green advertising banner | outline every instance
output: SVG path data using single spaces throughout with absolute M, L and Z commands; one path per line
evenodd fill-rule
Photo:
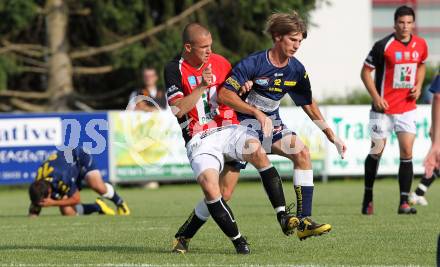
M 110 127 L 111 159 L 111 167 L 112 181 L 122 183 L 156 181 L 167 181 L 194 180 L 193 173 L 188 161 L 180 127 L 175 117 L 168 111 L 163 111 L 150 113 L 127 111 L 114 111 L 109 114 Z M 316 126 L 304 117 L 303 121 L 296 119 L 304 112 L 299 109 L 292 108 L 287 110 L 285 123 L 291 127 L 301 128 L 300 136 L 310 148 L 314 165 L 314 169 L 319 175 L 324 169 L 325 147 L 318 135 L 310 135 L 311 129 Z M 293 164 L 289 160 L 279 156 L 269 155 L 272 162 L 282 177 L 292 177 Z M 247 168 L 241 171 L 241 177 L 260 177 L 254 167 L 248 164 Z
M 173 114 L 169 110 L 151 113 L 122 111 L 109 112 L 110 129 L 111 181 L 124 183 L 136 182 L 194 180 L 193 174 L 188 161 L 180 127 Z M 332 143 L 328 142 L 324 134 L 306 115 L 301 108 L 291 107 L 280 109 L 280 114 L 284 124 L 294 131 L 302 142 L 307 145 L 311 154 L 315 175 L 332 176 L 363 175 L 364 165 L 364 160 L 370 150 L 370 139 L 368 128 L 370 106 L 323 106 L 321 110 L 328 124 L 341 139 L 345 141 L 348 148 L 345 159 L 341 159 Z M 429 106 L 418 106 L 416 119 L 417 127 L 417 136 L 414 148 L 414 169 L 416 174 L 422 174 L 422 161 L 425 154 L 430 145 L 429 134 Z M 397 136 L 393 135 L 388 139 L 379 170 L 379 174 L 397 174 L 399 163 L 399 154 Z M 271 161 L 283 177 L 291 177 L 293 167 L 291 161 L 280 156 L 270 155 Z M 257 172 L 249 163 L 247 168 L 241 172 L 241 177 L 259 177 Z

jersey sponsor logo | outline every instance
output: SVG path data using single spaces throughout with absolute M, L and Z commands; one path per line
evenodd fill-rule
M 280 100 L 274 100 L 266 97 L 259 94 L 254 90 L 251 90 L 249 94 L 246 99 L 247 103 L 254 106 L 260 110 L 264 112 L 270 112 L 274 111 L 278 108 L 280 104 Z
M 395 59 L 398 63 L 398 61 L 402 61 L 402 52 L 398 51 L 396 52 L 395 53 Z
M 213 120 L 216 116 L 220 114 L 219 110 L 217 109 L 215 109 L 208 113 L 206 113 L 202 115 L 199 114 L 199 124 L 202 125 L 206 124 Z
M 410 53 L 411 52 L 407 51 L 405 52 L 404 53 L 404 60 L 407 60 L 405 61 L 410 60 Z
M 188 81 L 191 87 L 195 87 L 197 84 L 197 80 L 195 76 L 189 76 L 188 79 Z
M 276 73 L 275 72 L 274 77 L 282 77 L 283 75 L 283 73 Z
M 201 97 L 197 103 L 195 109 L 196 107 L 198 117 L 198 121 L 200 125 L 203 125 L 208 123 L 212 120 L 219 114 L 218 105 L 216 101 L 216 86 L 213 86 L 209 88 L 209 90 L 204 92 Z
M 226 85 L 227 84 L 231 86 L 238 91 L 240 88 L 240 84 L 236 79 L 234 76 L 229 77 L 226 81 Z
M 412 58 L 415 62 L 416 61 L 419 59 L 419 53 L 417 51 L 413 51 L 412 54 Z
M 282 92 L 284 91 L 280 88 L 274 87 L 270 87 L 268 90 L 272 92 Z
M 295 86 L 297 82 L 295 81 L 284 81 L 284 85 L 286 86 L 290 86 L 291 87 Z
M 171 86 L 167 88 L 167 92 L 168 94 L 172 94 L 178 91 L 179 90 L 177 86 L 173 84 L 172 86 L 171 84 Z
M 396 64 L 394 68 L 394 72 L 393 87 L 394 89 L 407 88 L 413 88 L 415 83 L 415 80 L 417 65 L 416 63 L 412 63 L 408 64 Z
M 255 81 L 256 84 L 262 86 L 267 86 L 269 85 L 269 81 L 270 79 L 266 77 L 258 77 L 260 78 L 256 78 Z

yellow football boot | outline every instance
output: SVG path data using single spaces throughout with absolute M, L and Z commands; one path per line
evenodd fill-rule
M 100 214 L 109 215 L 115 215 L 115 211 L 106 204 L 102 199 L 98 198 L 97 198 L 95 202 L 101 209 L 101 210 Z
M 307 218 L 302 218 L 297 229 L 297 235 L 298 237 L 301 241 L 313 236 L 318 236 L 329 232 L 332 228 L 330 224 L 319 224 L 315 222 L 309 218 L 305 217 Z
M 122 204 L 118 205 L 117 210 L 118 215 L 125 216 L 127 216 L 131 214 L 130 209 L 129 209 L 127 204 L 125 203 L 127 202 L 122 202 Z

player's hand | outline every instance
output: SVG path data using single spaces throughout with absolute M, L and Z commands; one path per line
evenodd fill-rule
M 202 86 L 206 86 L 207 87 L 211 85 L 213 81 L 213 77 L 211 64 L 210 64 L 203 70 L 202 75 L 202 80 L 201 82 Z
M 333 143 L 335 146 L 338 152 L 338 153 L 341 157 L 343 159 L 345 158 L 346 146 L 342 139 L 341 139 L 335 135 L 333 131 L 329 128 L 327 128 L 323 130 L 329 141 Z
M 415 99 L 413 100 L 417 100 L 420 97 L 421 93 L 421 86 L 414 86 L 413 89 L 410 90 L 410 98 Z
M 434 169 L 436 169 L 440 168 L 440 145 L 435 145 L 437 146 L 432 146 L 426 157 L 424 161 L 425 173 L 426 177 L 432 177 Z
M 56 204 L 55 200 L 51 199 L 53 198 L 47 197 L 49 198 L 45 198 L 41 201 L 40 201 L 39 205 L 43 207 L 55 206 L 55 202 Z
M 333 145 L 335 145 L 338 152 L 342 159 L 346 158 L 345 157 L 345 153 L 347 149 L 347 148 L 345 144 L 340 138 L 336 137 L 333 143 L 335 144 Z
M 378 98 L 373 100 L 373 104 L 376 110 L 380 111 L 384 111 L 388 109 L 389 106 L 386 100 L 381 97 Z
M 255 117 L 261 125 L 261 128 L 263 132 L 264 137 L 270 137 L 272 133 L 273 129 L 273 127 L 272 120 L 268 117 L 261 111 L 256 109 L 255 113 L 254 114 Z
M 250 81 L 246 81 L 243 86 L 242 85 L 239 91 L 239 96 L 241 96 L 245 94 L 250 91 L 253 85 L 253 81 L 249 80 Z

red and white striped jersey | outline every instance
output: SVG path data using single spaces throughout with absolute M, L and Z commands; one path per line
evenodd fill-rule
M 196 134 L 207 129 L 219 127 L 234 124 L 239 124 L 235 112 L 227 106 L 217 102 L 217 90 L 221 87 L 231 71 L 231 64 L 222 56 L 215 54 L 211 54 L 209 61 L 197 69 L 192 66 L 182 58 L 180 56 L 175 58 L 166 65 L 164 73 L 168 103 L 171 107 L 175 101 L 189 95 L 201 82 L 203 70 L 210 64 L 212 69 L 213 77 L 213 83 L 203 94 L 194 107 L 178 121 L 181 126 L 184 139 L 186 143 Z

